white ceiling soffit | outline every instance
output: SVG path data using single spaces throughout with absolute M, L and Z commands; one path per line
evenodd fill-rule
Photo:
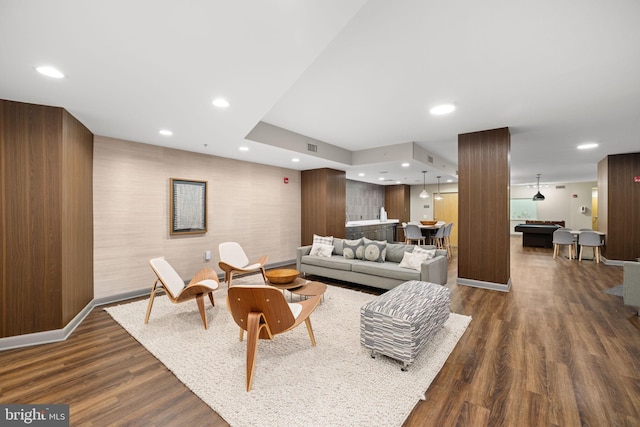
M 597 162 L 609 154 L 638 152 L 640 129 L 640 0 L 565 0 L 561 2 L 514 2 L 509 0 L 438 2 L 427 0 L 255 0 L 233 2 L 217 0 L 150 0 L 94 2 L 83 0 L 0 0 L 0 99 L 64 107 L 95 134 L 298 170 L 328 167 L 346 170 L 347 176 L 370 182 L 423 184 L 422 171 L 430 168 L 417 148 L 400 163 L 397 159 L 410 142 L 434 157 L 434 164 L 457 165 L 457 134 L 506 127 L 511 131 L 511 184 L 533 183 L 538 172 L 546 183 L 596 181 Z M 261 121 L 334 147 L 332 156 L 352 155 L 351 164 L 244 138 Z M 37 74 L 35 66 L 54 65 L 67 76 L 57 81 Z M 453 103 L 457 109 L 447 116 L 431 116 L 428 109 L 443 102 Z M 380 149 L 380 163 L 358 164 L 353 158 Z M 218 109 L 210 104 L 218 95 L 230 101 L 230 108 Z M 592 141 L 600 143 L 595 150 L 577 151 L 576 145 Z M 162 128 L 171 129 L 173 137 L 158 135 Z M 436 183 L 431 170 L 426 177 L 428 183 Z
M 432 172 L 436 175 L 445 175 L 449 177 L 455 177 L 457 173 L 454 165 L 448 164 L 443 160 L 428 152 L 414 142 L 403 143 L 380 147 L 352 151 L 266 123 L 261 122 L 247 135 L 247 139 L 285 149 L 295 153 L 303 154 L 337 163 L 339 169 L 346 170 L 348 179 L 364 180 L 358 173 L 365 167 L 372 171 L 381 171 L 385 174 L 393 173 L 385 177 L 385 183 L 402 181 L 401 177 L 407 173 L 401 169 L 401 164 L 412 161 L 414 166 Z M 374 182 L 380 181 L 376 174 L 370 174 L 367 180 Z M 415 182 L 407 182 L 405 177 L 404 183 L 412 184 Z

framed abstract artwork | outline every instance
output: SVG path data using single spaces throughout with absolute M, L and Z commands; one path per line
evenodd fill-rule
M 207 181 L 199 181 L 170 178 L 170 234 L 194 234 L 207 232 Z

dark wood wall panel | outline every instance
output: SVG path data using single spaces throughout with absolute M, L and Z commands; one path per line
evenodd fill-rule
M 329 235 L 345 238 L 346 200 L 346 175 L 344 171 L 323 168 L 312 170 L 302 171 L 301 176 L 302 205 L 301 210 L 301 244 L 306 245 L 312 244 L 313 234 L 324 235 Z
M 86 262 L 92 263 L 93 247 L 85 244 L 81 249 L 83 253 L 80 259 L 63 247 L 66 238 L 65 234 L 72 226 L 65 227 L 63 215 L 67 215 L 81 204 L 88 203 L 90 212 L 92 200 L 76 191 L 66 197 L 63 191 L 64 183 L 82 179 L 82 186 L 92 186 L 92 173 L 72 177 L 74 170 L 63 172 L 72 163 L 63 161 L 64 153 L 63 109 L 1 100 L 2 129 L 0 135 L 0 147 L 2 151 L 1 191 L 2 197 L 2 251 L 0 255 L 2 304 L 1 325 L 2 337 L 12 336 L 63 328 L 66 323 L 63 313 L 64 301 L 71 293 L 65 293 L 64 270 L 63 260 L 73 265 L 73 270 L 86 271 Z M 85 294 L 89 288 L 92 299 L 93 281 L 92 275 L 87 282 L 82 284 Z M 85 158 L 85 168 L 92 169 L 92 158 Z M 89 131 L 90 138 L 84 135 L 84 144 L 92 145 L 92 136 Z M 78 199 L 70 205 L 65 204 L 65 197 Z M 87 235 L 92 237 L 92 218 L 90 218 L 91 227 Z M 72 280 L 66 290 L 78 284 Z M 81 224 L 82 232 L 86 237 L 86 226 Z M 71 317 L 80 312 L 80 306 Z M 63 180 L 64 173 L 70 174 Z
M 3 119 L 2 139 L 4 163 L 2 172 L 3 178 L 4 231 L 3 244 L 6 250 L 3 254 L 3 337 L 60 328 L 61 324 L 60 285 L 61 266 L 59 261 L 61 252 L 60 239 L 60 196 L 61 110 L 41 106 L 11 102 L 3 102 Z
M 408 222 L 410 219 L 410 185 L 393 185 L 385 186 L 385 208 L 387 212 L 387 217 L 390 219 L 398 219 L 402 222 Z
M 634 177 L 640 176 L 640 153 L 632 153 L 630 154 L 610 155 L 605 160 L 599 163 L 598 184 L 599 212 L 599 226 L 604 225 L 600 230 L 606 232 L 606 245 L 603 251 L 605 257 L 612 260 L 636 260 L 640 255 L 640 183 L 634 182 Z M 601 193 L 602 189 L 606 190 Z
M 459 201 L 458 276 L 465 279 L 502 284 L 508 283 L 510 276 L 509 190 L 510 182 L 510 134 L 508 128 L 491 130 L 458 135 Z

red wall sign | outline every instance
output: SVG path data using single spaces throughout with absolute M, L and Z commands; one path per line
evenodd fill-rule
M 289 181 L 288 177 L 284 177 L 284 183 L 287 184 L 289 183 Z
M 634 183 L 640 183 L 640 176 L 635 176 L 634 179 Z

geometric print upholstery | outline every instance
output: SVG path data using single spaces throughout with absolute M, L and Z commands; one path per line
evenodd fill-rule
M 408 281 L 381 295 L 361 307 L 360 338 L 361 344 L 372 351 L 391 357 L 404 363 L 404 369 L 414 361 L 421 348 L 439 331 L 449 317 L 450 311 L 450 293 L 448 288 L 440 285 L 416 280 Z

